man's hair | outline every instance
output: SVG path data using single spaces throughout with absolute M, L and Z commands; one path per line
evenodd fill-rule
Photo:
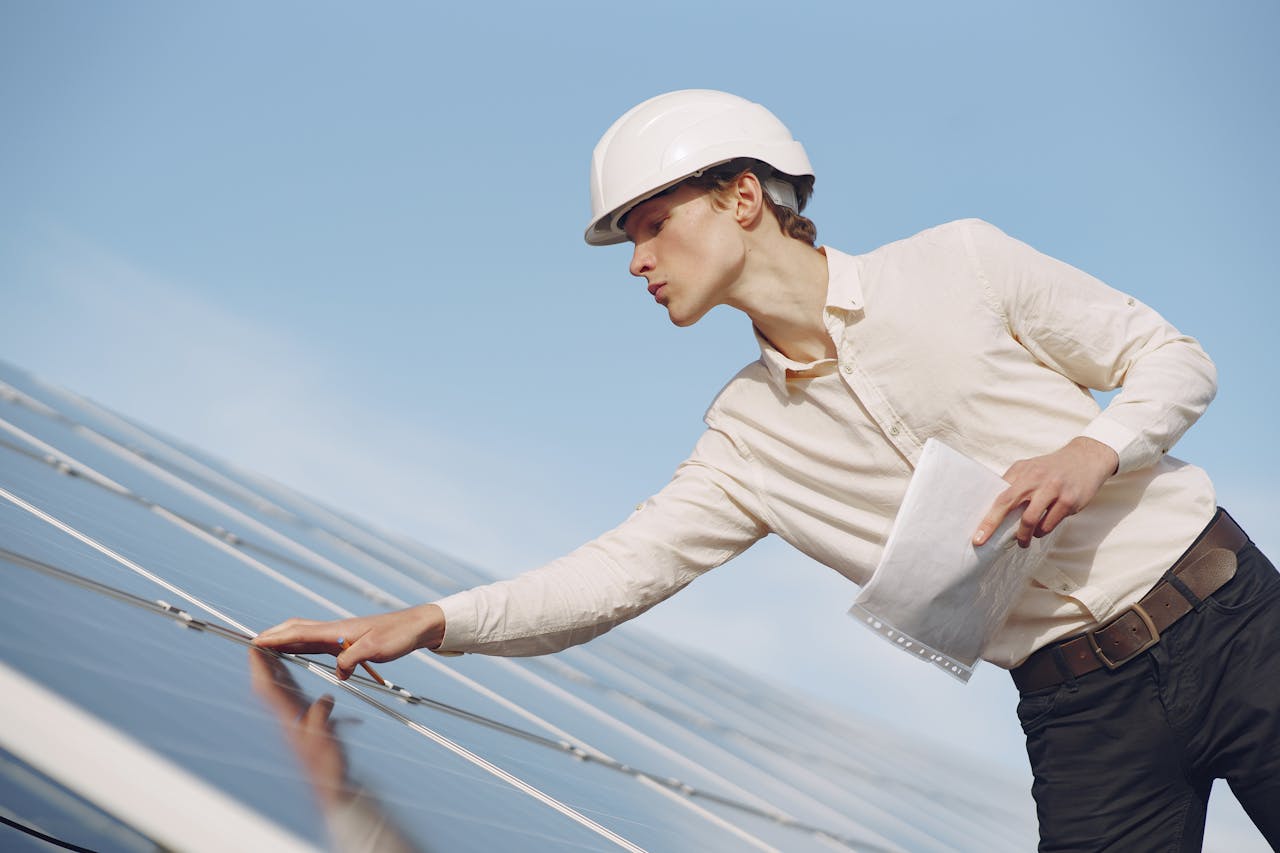
M 751 158 L 738 158 L 707 169 L 701 175 L 689 178 L 680 183 L 708 190 L 714 195 L 720 195 L 745 172 L 751 171 L 762 184 L 770 177 L 783 180 L 791 184 L 795 189 L 798 211 L 776 204 L 766 193 L 764 199 L 768 209 L 773 215 L 784 234 L 812 246 L 816 245 L 817 225 L 801 214 L 813 192 L 814 179 L 812 175 L 794 176 L 781 172 L 761 161 Z

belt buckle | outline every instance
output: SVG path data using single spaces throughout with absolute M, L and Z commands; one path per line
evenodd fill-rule
M 1123 618 L 1123 614 L 1103 628 L 1086 634 L 1092 650 L 1097 658 L 1110 670 L 1114 670 L 1127 663 L 1138 655 L 1148 650 L 1158 643 L 1160 639 L 1159 632 L 1150 616 L 1140 604 L 1136 603 L 1131 606 L 1131 610 L 1136 613 L 1149 632 L 1150 638 L 1139 647 L 1119 660 L 1113 661 L 1103 650 L 1096 639 L 1096 634 L 1117 623 Z

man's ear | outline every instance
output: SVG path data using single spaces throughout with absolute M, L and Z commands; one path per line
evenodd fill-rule
M 763 188 L 757 176 L 752 171 L 744 171 L 735 181 L 731 189 L 730 199 L 735 218 L 744 228 L 753 227 L 761 219 L 765 206 Z

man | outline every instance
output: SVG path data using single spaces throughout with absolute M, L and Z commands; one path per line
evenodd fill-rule
M 772 532 L 861 585 L 869 580 L 925 440 L 936 437 L 1003 474 L 1009 483 L 973 536 L 981 546 L 1009 513 L 1018 513 L 1018 543 L 1062 529 L 1013 604 L 1012 615 L 983 651 L 985 659 L 1014 670 L 1045 850 L 1198 850 L 1211 780 L 1225 776 L 1273 847 L 1279 842 L 1280 782 L 1280 577 L 1229 517 L 1216 509 L 1212 485 L 1204 472 L 1166 453 L 1209 403 L 1215 390 L 1215 369 L 1198 344 L 1132 298 L 975 220 L 949 223 L 858 257 L 816 245 L 814 224 L 801 215 L 814 178 L 804 149 L 765 108 L 726 93 L 694 90 L 659 95 L 625 113 L 596 145 L 591 174 L 593 216 L 585 237 L 592 245 L 632 242 L 631 268 L 677 326 L 693 325 L 715 305 L 730 305 L 751 317 L 762 355 L 730 381 L 706 414 L 707 430 L 671 482 L 615 530 L 531 573 L 395 613 L 326 623 L 292 620 L 262 633 L 257 643 L 284 651 L 334 653 L 344 678 L 362 660 L 385 661 L 422 647 L 442 653 L 542 654 L 586 641 L 664 599 Z M 1103 411 L 1085 390 L 1122 388 Z M 340 635 L 355 641 L 338 655 Z

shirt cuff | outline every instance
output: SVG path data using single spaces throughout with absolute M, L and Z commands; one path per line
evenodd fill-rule
M 1148 466 L 1156 461 L 1149 453 L 1148 443 L 1143 441 L 1138 433 L 1126 426 L 1108 417 L 1104 413 L 1095 418 L 1080 434 L 1104 444 L 1116 452 L 1118 459 L 1117 475 Z
M 477 625 L 475 595 L 469 590 L 465 590 L 434 602 L 444 612 L 445 624 L 445 633 L 441 643 L 436 649 L 430 649 L 434 653 L 445 657 L 460 656 L 467 649 L 474 646 Z

